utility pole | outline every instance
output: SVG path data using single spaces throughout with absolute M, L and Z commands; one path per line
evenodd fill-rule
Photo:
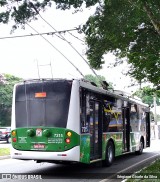
M 158 139 L 158 131 L 157 118 L 157 109 L 156 111 L 157 107 L 156 99 L 157 97 L 155 92 L 153 98 L 154 111 L 154 115 L 155 129 L 155 139 Z
M 38 60 L 36 60 L 37 64 L 37 68 L 38 74 L 39 79 L 40 79 L 40 75 L 39 68 Z

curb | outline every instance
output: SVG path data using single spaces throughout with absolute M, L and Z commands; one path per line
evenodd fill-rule
M 12 158 L 11 157 L 10 155 L 5 155 L 7 156 L 0 156 L 0 160 Z

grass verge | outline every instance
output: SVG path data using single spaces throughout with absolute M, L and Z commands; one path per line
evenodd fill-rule
M 147 167 L 136 173 L 132 175 L 131 176 L 132 179 L 127 179 L 126 182 L 141 182 L 139 181 L 146 182 L 160 182 L 160 159 L 157 160 Z
M 10 155 L 10 148 L 0 148 L 0 156 Z

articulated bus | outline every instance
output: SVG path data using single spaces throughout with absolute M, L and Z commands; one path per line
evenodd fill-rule
M 65 163 L 76 162 L 88 164 L 99 161 L 105 166 L 109 166 L 112 164 L 115 157 L 131 152 L 139 154 L 143 153 L 143 149 L 150 146 L 150 114 L 149 107 L 140 101 L 130 97 L 121 95 L 95 86 L 90 83 L 83 80 L 47 79 L 41 80 L 29 80 L 15 85 L 13 93 L 11 136 L 12 140 L 11 157 L 15 159 L 28 160 L 34 160 L 38 162 Z

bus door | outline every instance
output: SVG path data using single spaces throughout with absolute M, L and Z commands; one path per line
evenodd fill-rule
M 102 156 L 102 111 L 102 107 L 101 102 L 100 102 L 96 100 L 90 100 L 90 158 L 91 162 L 93 160 L 100 159 Z
M 148 112 L 146 112 L 146 146 L 149 147 L 150 147 L 150 113 Z
M 130 111 L 128 107 L 125 107 L 123 108 L 122 109 L 123 126 L 123 151 L 125 152 L 129 152 L 130 150 Z

